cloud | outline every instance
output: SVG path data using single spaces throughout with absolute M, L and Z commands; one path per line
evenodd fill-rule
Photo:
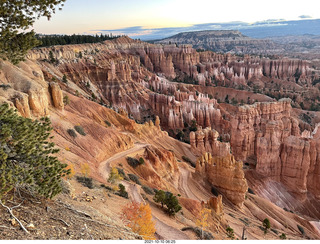
M 281 29 L 286 28 L 289 32 L 295 26 L 297 25 L 297 21 L 286 21 L 282 19 L 268 19 L 270 20 L 261 21 L 253 23 L 249 23 L 237 21 L 233 22 L 223 23 L 209 23 L 197 24 L 186 27 L 176 27 L 154 28 L 149 28 L 142 26 L 135 26 L 117 29 L 109 29 L 95 30 L 92 32 L 101 33 L 111 33 L 114 35 L 127 35 L 134 38 L 139 38 L 142 40 L 154 40 L 169 37 L 182 32 L 198 31 L 205 30 L 240 30 L 243 34 L 258 38 L 265 36 L 270 36 L 274 30 L 278 31 L 281 35 Z M 299 18 L 309 18 L 311 16 L 303 15 Z M 299 21 L 302 25 L 303 20 Z
M 300 15 L 299 18 L 303 19 L 312 18 L 312 16 L 308 15 Z

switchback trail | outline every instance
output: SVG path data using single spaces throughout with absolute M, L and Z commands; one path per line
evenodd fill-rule
M 156 231 L 158 235 L 162 238 L 166 240 L 187 240 L 190 238 L 186 234 L 179 230 L 173 227 L 166 224 L 152 214 L 153 219 L 155 222 Z M 137 143 L 134 147 L 124 151 L 116 154 L 99 164 L 99 171 L 103 178 L 107 180 L 109 176 L 110 168 L 111 170 L 110 163 L 127 155 L 135 152 L 140 150 L 144 147 L 150 144 Z M 123 181 L 124 186 L 125 185 L 128 192 L 131 200 L 138 202 L 145 202 L 140 193 L 137 185 L 130 182 Z

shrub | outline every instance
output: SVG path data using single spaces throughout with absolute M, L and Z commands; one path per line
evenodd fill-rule
M 117 168 L 119 174 L 124 180 L 129 181 L 130 180 L 122 168 Z
M 211 189 L 211 193 L 216 196 L 220 195 L 219 194 L 216 188 L 212 186 Z
M 156 194 L 154 192 L 150 187 L 143 185 L 142 188 L 145 192 L 147 194 L 152 195 Z
M 185 162 L 189 163 L 189 165 L 191 165 L 194 169 L 196 166 L 196 165 L 192 160 L 187 157 L 183 155 L 182 158 Z
M 270 230 L 271 224 L 270 226 L 270 222 L 268 218 L 265 218 L 263 221 L 264 233 L 266 234 L 268 230 L 269 228 Z
M 280 233 L 275 229 L 271 228 L 271 231 L 275 233 L 276 234 Z
M 90 173 L 90 167 L 88 163 L 81 163 L 80 168 L 80 170 L 83 176 L 88 177 Z
M 123 178 L 118 172 L 117 168 L 113 167 L 112 167 L 108 180 L 108 182 L 112 183 L 113 184 L 114 184 L 120 180 L 124 179 Z
M 65 177 L 68 179 L 70 179 L 74 177 L 75 173 L 74 165 L 71 163 L 65 168 L 70 171 L 70 174 Z
M 141 158 L 138 160 L 134 158 L 130 157 L 128 157 L 126 158 L 128 163 L 131 167 L 135 168 L 140 165 L 143 164 L 144 164 L 144 162 L 143 158 Z M 141 161 L 139 160 L 142 159 Z
M 111 123 L 107 120 L 105 120 L 105 123 L 109 126 L 111 126 Z
M 128 178 L 129 177 L 131 181 L 135 182 L 137 184 L 141 185 L 141 183 L 138 176 L 137 176 L 133 174 L 128 174 Z
M 66 94 L 63 98 L 63 102 L 65 106 L 70 104 L 70 100 L 68 96 Z
M 196 120 L 192 120 L 191 123 L 191 125 L 189 129 L 191 131 L 195 131 L 193 132 L 197 131 L 197 121 Z
M 286 240 L 287 239 L 286 234 L 283 233 L 278 237 L 282 240 Z
M 62 191 L 61 179 L 71 172 L 65 169 L 67 165 L 60 162 L 54 155 L 60 150 L 54 148 L 55 144 L 48 141 L 52 128 L 49 118 L 43 118 L 39 120 L 31 120 L 18 115 L 7 103 L 0 106 L 0 194 L 0 199 L 9 192 L 19 186 L 23 186 L 28 187 L 29 191 L 39 194 L 50 199 Z
M 302 235 L 306 234 L 305 233 L 304 228 L 302 226 L 298 225 L 297 226 Z
M 251 194 L 255 195 L 254 191 L 250 188 L 248 188 L 248 192 Z
M 68 129 L 67 132 L 68 134 L 74 138 L 78 137 L 77 136 L 76 132 L 72 129 Z
M 198 227 L 184 227 L 180 230 L 182 231 L 191 230 L 200 238 L 204 240 L 214 240 L 214 236 L 209 232 L 202 230 Z
M 234 238 L 234 230 L 229 226 L 226 228 L 227 236 L 233 240 Z
M 144 158 L 140 157 L 139 159 L 139 163 L 140 165 L 145 163 Z
M 125 186 L 121 184 L 117 185 L 119 186 L 119 191 L 115 193 L 115 194 L 127 199 L 128 199 L 128 193 L 125 189 Z
M 68 81 L 66 75 L 64 73 L 62 80 L 62 82 L 67 83 L 68 83 Z
M 100 186 L 110 191 L 112 191 L 112 188 L 103 184 L 100 185 Z
M 116 170 L 117 169 L 119 174 L 123 177 L 127 176 L 126 175 L 123 169 L 122 168 L 118 168 L 117 166 Z
M 83 127 L 79 126 L 74 126 L 74 128 L 80 135 L 85 136 L 86 136 L 86 134 L 83 129 Z
M 76 180 L 84 186 L 90 189 L 93 189 L 94 188 L 92 180 L 92 178 L 90 178 L 83 176 L 76 176 Z
M 0 88 L 1 88 L 6 91 L 7 90 L 12 87 L 8 84 L 0 84 Z

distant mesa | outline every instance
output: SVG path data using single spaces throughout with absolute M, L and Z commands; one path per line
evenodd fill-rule
M 199 51 L 208 50 L 216 52 L 246 53 L 265 53 L 272 49 L 277 49 L 277 45 L 273 41 L 267 40 L 258 39 L 254 39 L 244 35 L 238 30 L 206 30 L 204 31 L 185 32 L 154 42 L 160 44 L 190 44 Z

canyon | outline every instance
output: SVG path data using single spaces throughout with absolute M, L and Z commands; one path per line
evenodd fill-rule
M 173 220 L 161 213 L 151 196 L 142 196 L 142 187 L 123 181 L 129 191 L 130 199 L 149 202 L 159 227 L 166 228 L 163 223 L 169 224 L 178 231 L 171 234 L 181 236 L 180 229 L 187 226 L 195 226 L 195 219 L 204 205 L 213 210 L 210 218 L 214 227 L 210 230 L 218 240 L 225 238 L 227 226 L 232 226 L 237 237 L 241 239 L 243 218 L 249 219 L 253 226 L 248 232 L 248 237 L 254 239 L 265 238 L 258 226 L 268 216 L 273 227 L 295 239 L 304 239 L 297 226 L 303 226 L 307 235 L 311 240 L 320 238 L 316 225 L 320 215 L 320 163 L 318 155 L 320 139 L 318 130 L 320 119 L 317 111 L 307 111 L 319 103 L 319 88 L 317 70 L 312 67 L 309 61 L 286 58 L 273 59 L 247 55 L 241 56 L 203 51 L 199 52 L 187 44 L 151 44 L 123 37 L 101 43 L 58 46 L 34 49 L 29 52 L 26 60 L 15 66 L 6 61 L 0 60 L 0 101 L 10 103 L 22 116 L 34 119 L 49 115 L 53 128 L 54 141 L 60 150 L 59 157 L 60 161 L 74 164 L 76 172 L 80 174 L 82 165 L 89 164 L 90 176 L 96 181 L 107 185 L 108 172 L 113 167 L 121 168 L 125 173 L 137 175 L 144 186 L 169 191 L 178 196 L 184 211 Z M 118 221 L 119 207 L 126 200 L 113 196 L 107 202 L 115 213 L 107 213 Z M 86 134 L 72 137 L 67 130 L 81 124 Z M 133 168 L 127 162 L 125 157 L 142 158 L 145 163 Z M 275 185 L 286 193 L 286 198 L 271 192 Z M 84 189 L 73 179 L 72 184 L 77 187 L 76 192 Z M 266 238 L 275 239 L 279 236 L 270 232 Z M 191 232 L 185 232 L 189 239 L 194 238 Z M 217 190 L 217 196 L 213 196 L 212 188 Z M 112 205 L 112 198 L 116 198 L 116 205 Z M 288 205 L 293 213 L 287 214 Z M 164 238 L 171 238 L 157 233 Z

